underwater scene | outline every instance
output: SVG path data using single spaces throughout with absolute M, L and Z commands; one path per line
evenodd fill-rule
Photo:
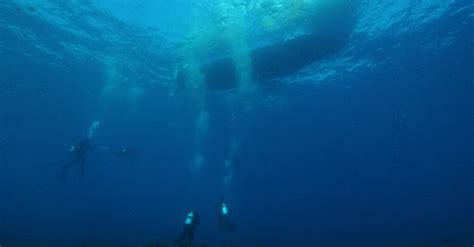
M 474 247 L 474 1 L 470 0 L 0 0 L 0 247 L 459 247 Z

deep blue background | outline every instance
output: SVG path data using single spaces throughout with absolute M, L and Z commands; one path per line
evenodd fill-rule
M 389 36 L 373 41 L 360 50 L 360 54 L 381 61 L 388 57 L 393 58 L 374 69 L 342 74 L 336 83 L 309 83 L 297 86 L 279 85 L 264 86 L 251 109 L 232 118 L 223 93 L 209 92 L 210 131 L 204 143 L 207 162 L 199 176 L 190 176 L 189 169 L 193 148 L 195 112 L 190 99 L 183 97 L 169 97 L 167 89 L 158 87 L 148 88 L 136 111 L 119 99 L 106 100 L 100 97 L 103 78 L 102 67 L 96 63 L 71 64 L 67 70 L 13 58 L 10 63 L 0 65 L 1 79 L 13 93 L 1 99 L 0 180 L 0 245 L 5 246 L 129 246 L 153 240 L 171 240 L 178 234 L 187 210 L 194 207 L 201 210 L 202 223 L 196 242 L 217 242 L 228 239 L 243 246 L 348 246 L 471 246 L 474 242 L 474 59 L 472 25 L 459 25 L 460 19 L 455 16 L 441 19 L 423 30 L 394 39 Z M 68 147 L 85 134 L 90 122 L 96 118 L 102 121 L 96 139 L 97 143 L 110 146 L 132 145 L 138 147 L 140 159 L 133 163 L 117 160 L 102 152 L 92 154 L 85 183 L 80 184 L 72 171 L 66 183 L 58 180 L 61 164 L 67 157 Z M 222 164 L 228 152 L 229 138 L 234 135 L 239 137 L 241 150 L 239 154 L 240 164 L 232 185 L 225 189 L 221 186 Z M 216 231 L 215 203 L 224 194 L 229 201 L 239 230 L 229 236 Z M 454 29 L 458 30 L 454 43 L 435 52 L 420 48 L 420 42 L 444 35 Z M 272 108 L 267 107 L 263 99 L 274 94 L 283 102 Z M 383 47 L 378 52 L 370 47 Z

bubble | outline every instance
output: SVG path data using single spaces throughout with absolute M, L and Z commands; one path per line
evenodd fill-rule
M 204 164 L 204 159 L 202 155 L 203 154 L 198 153 L 194 155 L 191 167 L 191 172 L 196 175 L 201 171 Z

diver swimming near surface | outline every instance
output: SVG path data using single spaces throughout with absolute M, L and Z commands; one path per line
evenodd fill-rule
M 70 154 L 72 155 L 72 159 L 70 161 L 63 165 L 61 176 L 62 179 L 65 179 L 67 171 L 69 170 L 69 168 L 75 165 L 78 165 L 79 170 L 80 182 L 83 182 L 85 175 L 85 167 L 87 163 L 87 154 L 91 151 L 95 150 L 96 148 L 92 143 L 92 139 L 94 136 L 96 131 L 100 124 L 100 121 L 93 121 L 89 129 L 87 137 L 79 141 L 74 145 L 70 149 Z
M 69 168 L 77 164 L 79 167 L 79 171 L 80 179 L 81 183 L 84 180 L 85 176 L 85 167 L 87 163 L 87 159 L 86 157 L 87 153 L 93 150 L 95 150 L 95 148 L 92 144 L 92 140 L 88 138 L 87 138 L 80 140 L 78 143 L 71 147 L 70 152 L 72 156 L 72 160 L 64 165 L 62 170 L 61 177 L 63 179 L 64 179 Z
M 83 182 L 86 174 L 85 170 L 88 163 L 87 155 L 92 151 L 99 150 L 106 150 L 114 156 L 120 159 L 132 161 L 136 160 L 137 156 L 137 152 L 135 148 L 130 147 L 126 147 L 118 149 L 113 149 L 109 147 L 103 146 L 97 146 L 93 144 L 93 140 L 96 131 L 100 124 L 100 121 L 93 121 L 89 129 L 87 137 L 82 139 L 72 146 L 69 151 L 71 156 L 70 160 L 63 165 L 61 173 L 61 178 L 65 180 L 67 173 L 70 168 L 76 165 L 78 166 L 79 172 L 80 182 Z

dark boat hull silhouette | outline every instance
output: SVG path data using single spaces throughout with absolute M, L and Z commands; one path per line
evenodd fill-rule
M 250 52 L 251 64 L 251 73 L 253 81 L 260 83 L 291 74 L 300 70 L 306 66 L 333 54 L 334 54 L 346 45 L 354 28 L 356 20 L 358 1 L 351 1 L 335 0 L 318 10 L 314 17 L 309 22 L 311 32 L 299 36 L 292 39 L 255 49 Z M 240 79 L 232 56 L 227 57 L 201 66 L 201 72 L 204 77 L 204 84 L 207 89 L 220 90 L 226 90 L 238 87 Z M 184 83 L 189 79 L 189 72 L 185 69 L 179 69 L 177 72 L 177 79 L 178 83 Z

